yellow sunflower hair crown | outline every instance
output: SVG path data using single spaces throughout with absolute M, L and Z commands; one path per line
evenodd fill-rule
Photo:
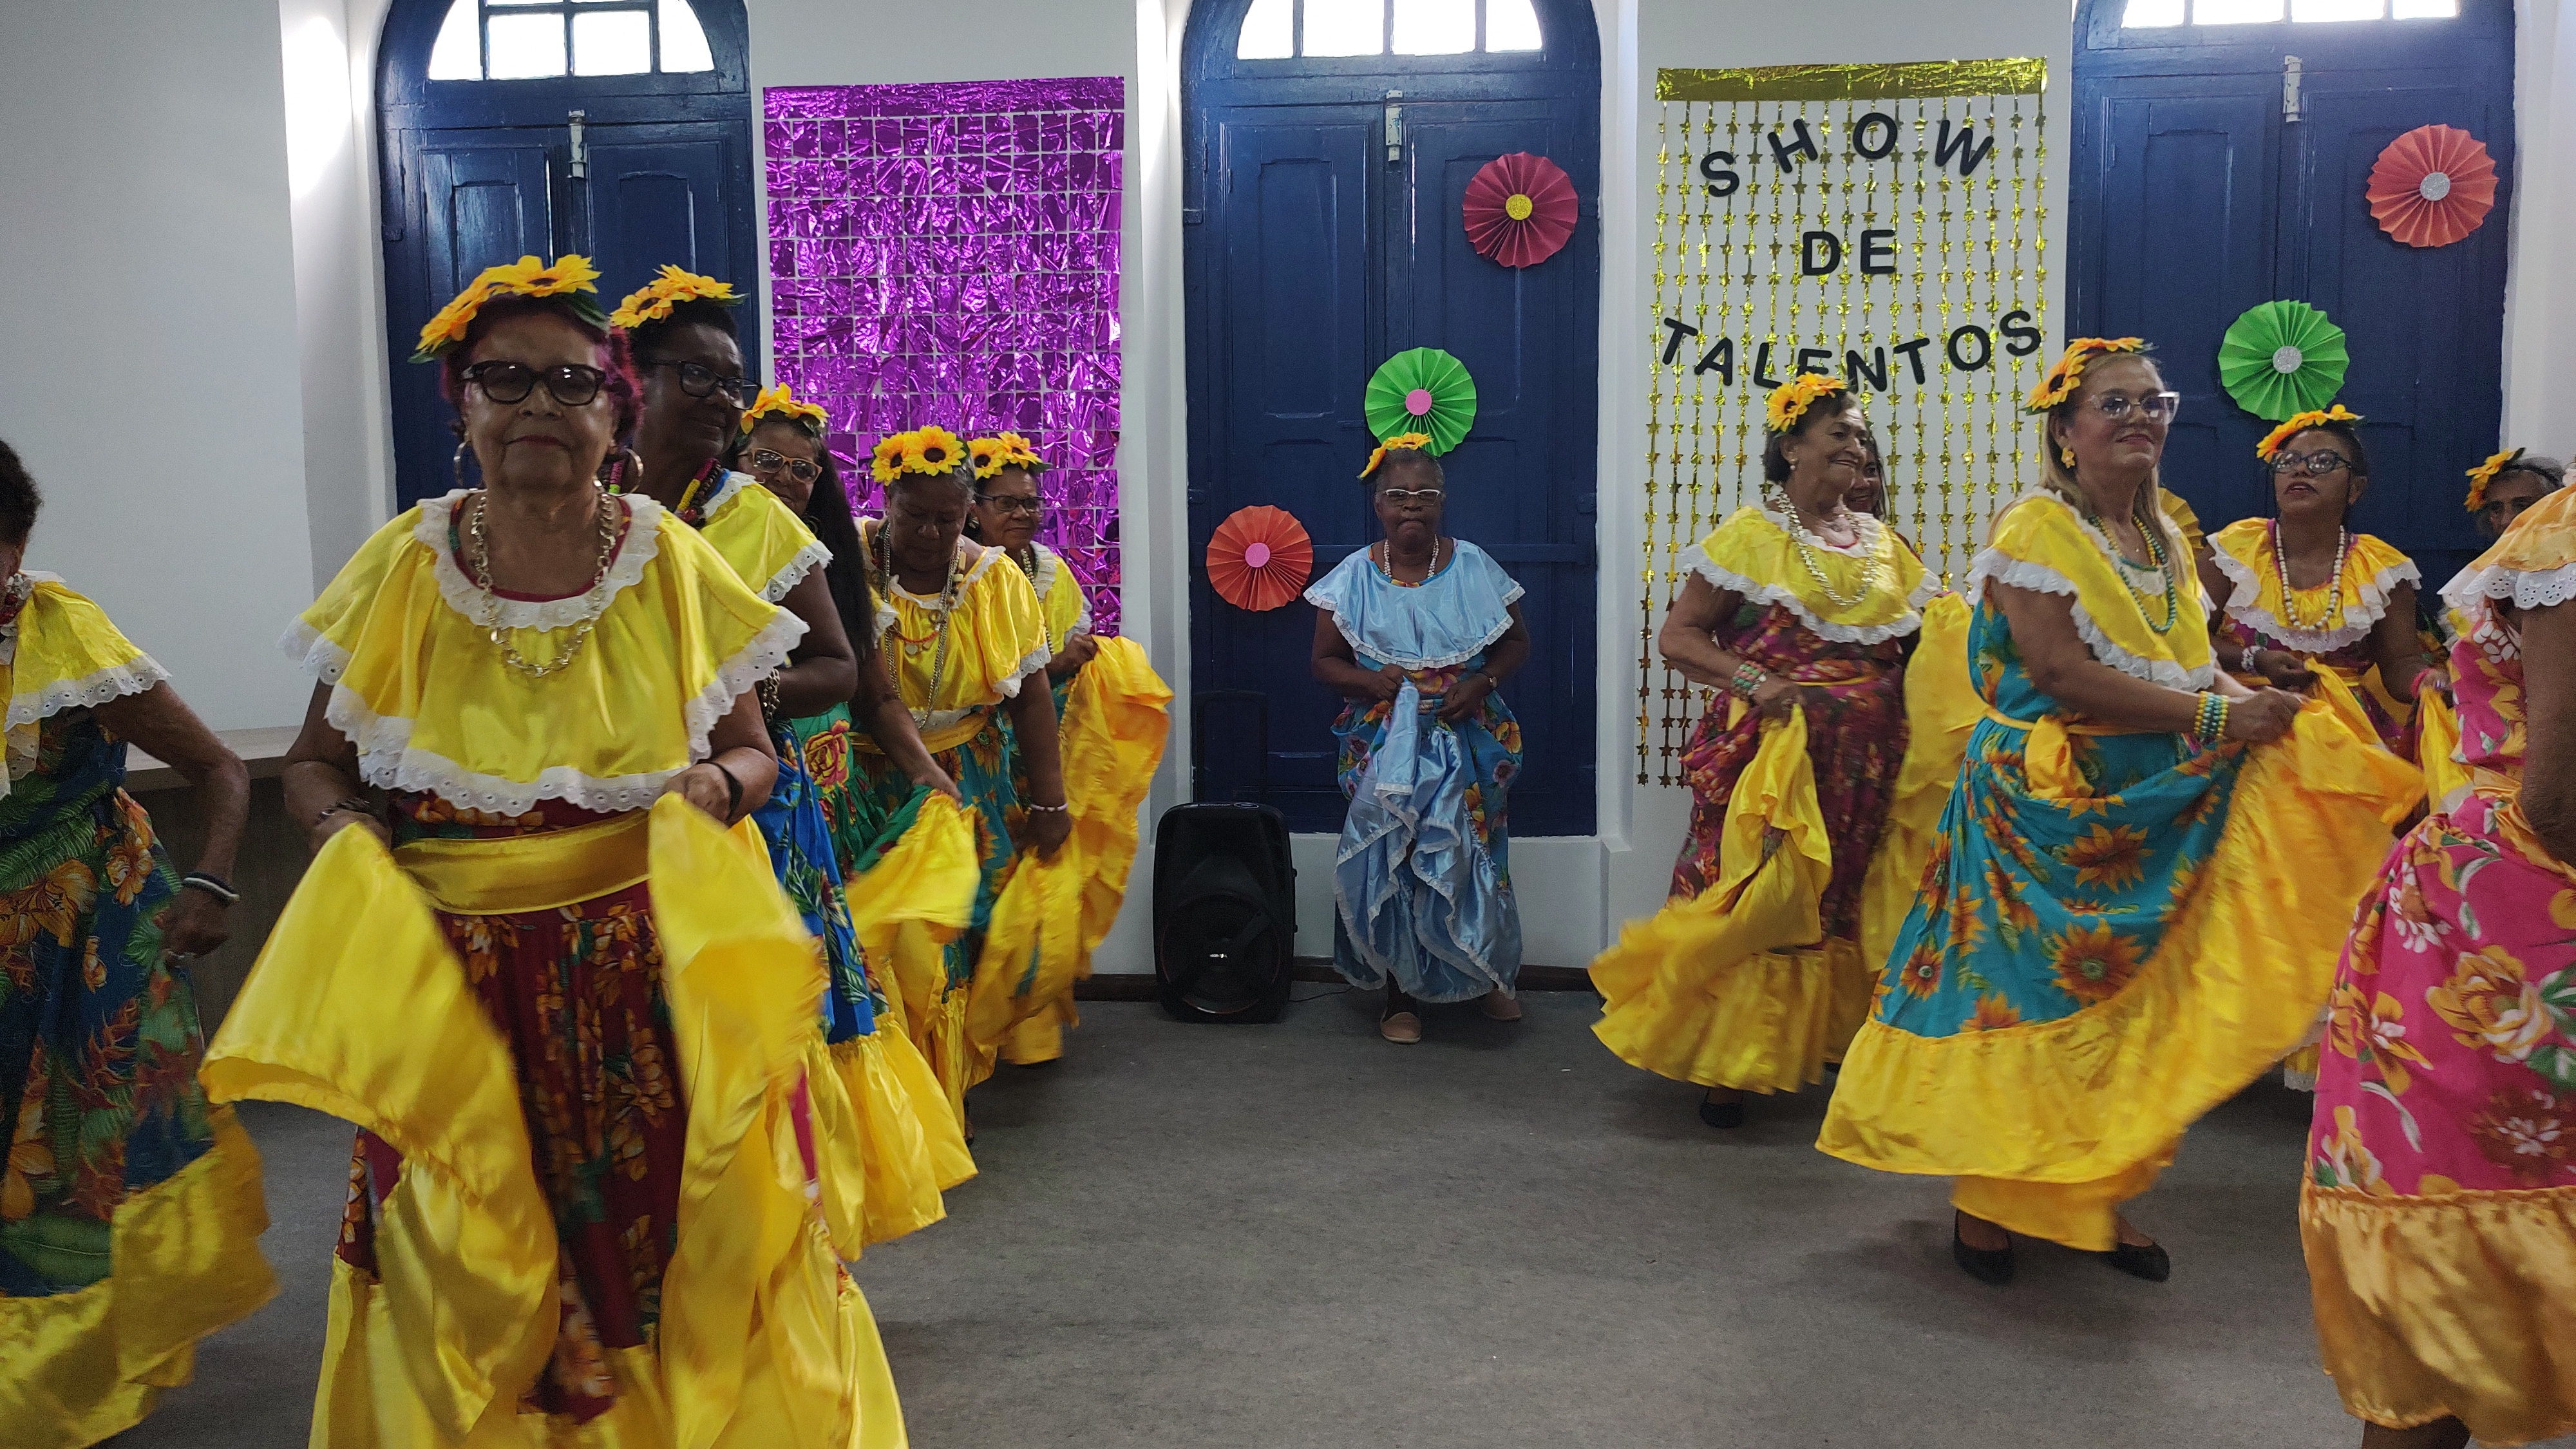
M 2524 456 L 2527 449 L 2518 447 L 2493 454 L 2466 474 L 2471 483 L 2465 505 L 2467 511 L 2474 513 L 2484 508 L 2488 490 L 2493 481 Z
M 608 322 L 597 301 L 595 282 L 599 274 L 586 257 L 565 253 L 548 266 L 533 255 L 523 256 L 518 262 L 486 268 L 422 327 L 412 362 L 430 362 L 463 341 L 483 306 L 498 296 L 563 297 L 583 319 L 596 326 Z
M 677 303 L 701 299 L 727 306 L 738 306 L 744 299 L 735 293 L 730 283 L 665 264 L 656 279 L 626 297 L 608 320 L 623 331 L 667 318 Z
M 2259 459 L 2269 462 L 2288 439 L 2303 431 L 2327 423 L 2358 424 L 2365 419 L 2337 402 L 2328 409 L 2305 411 L 2295 414 L 2268 433 L 2257 445 L 2256 453 Z
M 1847 384 L 1840 377 L 1819 373 L 1802 373 L 1771 391 L 1766 398 L 1765 423 L 1767 431 L 1776 434 L 1786 434 L 1796 427 L 1799 421 L 1818 399 L 1848 391 Z
M 978 482 L 991 479 L 1007 468 L 1014 466 L 1042 472 L 1046 465 L 1030 440 L 1015 432 L 1006 431 L 997 435 L 975 439 L 966 444 L 967 453 Z
M 2025 398 L 2024 412 L 2042 416 L 2065 402 L 2079 388 L 2085 363 L 2093 357 L 2122 354 L 2143 354 L 2153 350 L 2152 344 L 2134 336 L 2114 339 L 2072 338 L 2061 356 Z
M 1362 479 L 1370 478 L 1392 451 L 1419 451 L 1429 447 L 1434 440 L 1428 433 L 1408 432 L 1385 438 L 1372 453 L 1367 464 L 1358 476 Z
M 795 400 L 788 385 L 782 383 L 761 391 L 748 409 L 744 411 L 739 426 L 744 436 L 752 433 L 760 422 L 771 417 L 810 421 L 818 431 L 828 430 L 828 415 L 822 407 Z

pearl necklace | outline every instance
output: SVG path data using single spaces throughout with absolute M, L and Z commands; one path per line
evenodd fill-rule
M 1886 584 L 1887 568 L 1876 547 L 1868 526 L 1877 523 L 1873 517 L 1865 524 L 1859 515 L 1853 518 L 1857 547 L 1865 550 L 1861 583 L 1857 592 L 1847 597 L 1835 589 L 1823 567 L 1821 555 L 1832 547 L 1806 527 L 1786 493 L 1765 489 L 1765 502 L 1773 505 L 1806 570 L 1826 600 L 1837 608 L 1849 608 L 1860 604 Z
M 936 649 L 924 708 L 909 710 L 918 729 L 927 729 L 936 703 L 950 649 L 951 623 L 958 597 L 961 572 L 957 565 L 958 551 L 952 550 L 946 579 L 943 586 L 934 626 Z M 873 540 L 877 564 L 877 585 L 880 597 L 891 601 L 895 586 L 890 546 L 885 535 L 884 524 L 880 524 Z M 894 623 L 890 622 L 880 634 L 879 648 L 881 655 L 887 648 L 885 640 L 893 634 Z M 899 612 L 889 601 L 889 609 L 899 617 Z
M 2342 582 L 2349 553 L 2350 537 L 2348 530 L 2339 526 L 2337 547 L 2328 591 L 2319 616 L 2312 622 L 2301 616 L 2290 577 L 2286 551 L 2281 541 L 2278 520 L 2269 524 L 2270 540 L 2275 557 L 2275 568 L 2282 596 L 2281 621 L 2293 629 L 2312 633 L 2322 631 L 2333 621 L 2342 601 Z
M 1441 558 L 1441 544 L 1448 541 L 1436 536 L 1430 566 L 1423 579 L 1410 582 L 1398 579 L 1393 575 L 1386 546 L 1382 543 L 1371 547 L 1369 555 L 1371 561 L 1386 582 L 1397 587 L 1416 588 L 1424 586 L 1440 575 L 1447 565 Z M 1455 550 L 1453 544 L 1449 553 L 1449 561 L 1454 561 Z

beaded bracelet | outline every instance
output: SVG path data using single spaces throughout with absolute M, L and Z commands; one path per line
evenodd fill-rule
M 197 872 L 186 875 L 181 881 L 181 888 L 193 888 L 214 898 L 222 904 L 227 906 L 237 903 L 241 898 L 239 891 L 221 878 L 205 872 Z
M 1749 701 L 1753 699 L 1757 691 L 1769 682 L 1769 676 L 1757 665 L 1748 660 L 1740 661 L 1729 684 L 1730 691 Z
M 1023 809 L 1030 811 L 1049 813 L 1058 813 L 1069 812 L 1071 808 L 1070 803 L 1061 803 L 1053 805 L 1038 804 L 1033 802 L 1023 802 Z
M 2213 746 L 2223 740 L 2230 704 L 2224 697 L 2214 692 L 2203 692 L 2198 698 L 2195 726 L 2193 732 L 2205 746 Z

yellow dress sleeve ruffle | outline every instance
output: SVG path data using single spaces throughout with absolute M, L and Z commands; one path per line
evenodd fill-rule
M 2214 679 L 2213 656 L 2197 573 L 2189 560 L 2168 560 L 2175 586 L 2173 615 L 2166 630 L 2158 632 L 2149 619 L 2165 619 L 2164 597 L 2143 600 L 2133 593 L 2113 563 L 2110 543 L 2069 505 L 2049 493 L 2034 493 L 2017 501 L 1996 517 L 1988 545 L 1973 562 L 1966 591 L 1971 606 L 1980 601 L 1987 581 L 2068 597 L 2078 632 L 2099 661 L 2139 679 L 2173 689 L 2206 690 Z
M 1882 970 L 1905 918 L 1916 900 L 1921 877 L 1976 724 L 1985 717 L 1984 702 L 1969 677 L 1967 641 L 1970 613 L 1964 598 L 1949 593 L 1926 603 L 1921 640 L 1905 671 L 1904 694 L 1909 736 L 1885 829 L 1864 884 L 1861 947 L 1864 962 L 1872 973 Z
M 2532 505 L 2506 531 L 2501 538 L 2442 589 L 2445 600 L 2466 614 L 2473 599 L 2510 599 L 2521 608 L 2546 607 L 2576 599 L 2576 490 L 2559 488 Z
M 1016 697 L 1024 679 L 1041 672 L 1052 656 L 1043 611 L 1028 576 L 995 549 L 983 549 L 969 567 L 956 604 L 942 665 L 937 600 L 922 598 L 898 587 L 879 590 L 876 601 L 877 623 L 895 686 L 909 708 L 929 715 L 920 730 L 925 746 L 934 753 L 962 743 L 977 727 L 974 713 Z M 863 541 L 872 547 L 878 520 L 862 520 Z
M 1768 1093 L 1820 1080 L 1822 1063 L 1837 1058 L 1869 1007 L 1868 969 L 1849 940 L 1799 949 L 1822 936 L 1820 902 L 1832 870 L 1832 849 L 1817 796 L 1803 713 L 1763 725 L 1757 751 L 1736 782 L 1721 828 L 1721 878 L 1697 896 L 1668 903 L 1651 918 L 1624 927 L 1619 942 L 1591 962 L 1590 977 L 1605 1003 L 1594 1033 L 1622 1060 L 1671 1079 Z
M 1912 633 L 1922 623 L 1917 607 L 1939 590 L 1914 552 L 1889 528 L 1872 518 L 1861 521 L 1864 547 L 1856 552 L 1814 549 L 1812 562 L 1824 573 L 1832 591 L 1819 584 L 1783 522 L 1764 508 L 1739 508 L 1704 539 L 1680 556 L 1678 567 L 1696 573 L 1716 587 L 1759 604 L 1783 604 L 1823 638 L 1839 642 L 1868 644 Z
M 2471 770 L 2456 759 L 2461 730 L 2455 706 L 2437 692 L 2429 691 L 2420 698 L 2417 717 L 2419 758 L 2423 774 L 2424 792 L 2430 809 L 2436 812 L 2447 811 L 2472 788 Z
M 812 570 L 830 561 L 831 553 L 771 490 L 740 473 L 730 473 L 698 532 L 734 569 L 737 575 L 768 602 L 778 603 Z
M 535 679 L 509 668 L 479 619 L 487 607 L 447 548 L 448 518 L 462 491 L 424 504 L 378 531 L 288 632 L 285 647 L 330 692 L 325 717 L 356 745 L 362 777 L 381 788 L 432 792 L 461 806 L 517 814 L 550 797 L 605 814 L 648 808 L 671 776 L 706 756 L 711 729 L 743 693 L 782 664 L 806 625 L 753 594 L 704 540 L 648 499 L 628 497 L 631 518 L 605 583 L 612 597 L 579 656 L 562 672 Z M 547 602 L 499 600 L 500 620 L 523 658 L 549 662 L 568 644 L 586 602 L 578 598 Z
M 1870 1021 L 1844 1065 L 1818 1147 L 1830 1155 L 1884 1171 L 2009 1180 L 2004 1184 L 2099 1185 L 2112 1202 L 2142 1191 L 2190 1124 L 2257 1078 L 2298 1045 L 2322 1008 L 2359 899 L 2390 847 L 2387 819 L 2420 784 L 2417 772 L 2323 701 L 2310 701 L 2285 737 L 2250 749 L 2228 806 L 2227 827 L 2158 947 L 2119 995 L 2056 1020 L 1926 1039 Z M 2042 765 L 2066 755 L 2065 727 L 2051 715 L 2032 730 L 2026 753 L 2034 789 L 2041 793 L 2084 793 L 2071 765 Z M 1969 1159 L 1878 1123 L 1917 1123 L 1947 1121 L 1940 1144 L 1976 1143 Z M 1979 1082 L 1978 1092 L 1926 1098 L 1941 1083 Z M 2042 783 L 2050 769 L 2063 776 L 2058 792 Z
M 214 1099 L 291 1101 L 368 1127 L 405 1156 L 405 1173 L 383 1204 L 372 1277 L 335 1260 L 332 1312 L 316 1415 L 316 1441 L 338 1445 L 535 1446 L 557 1442 L 544 1416 L 520 1416 L 520 1398 L 549 1358 L 557 1316 L 555 1224 L 535 1174 L 509 1047 L 485 1017 L 425 898 L 373 835 L 342 830 L 314 860 L 209 1051 L 203 1076 Z M 610 1449 L 681 1443 L 738 1446 L 791 1442 L 900 1443 L 900 1425 L 859 1423 L 863 1402 L 892 1407 L 892 1389 L 863 1302 L 837 1264 L 810 1201 L 791 1112 L 820 1025 L 811 1005 L 825 987 L 818 959 L 745 826 L 726 832 L 674 797 L 652 807 L 649 850 L 653 906 L 689 1118 L 675 1251 L 663 1284 L 658 1345 L 611 1351 L 622 1394 L 613 1410 L 584 1427 L 584 1443 Z
M 1052 654 L 1060 654 L 1072 635 L 1093 633 L 1092 614 L 1088 597 L 1076 575 L 1059 554 L 1041 542 L 1032 544 L 1041 565 L 1036 590 L 1041 604 L 1046 640 Z
M 259 1154 L 229 1106 L 209 1111 L 214 1141 L 194 1162 L 117 1206 L 110 1231 L 111 1276 L 70 1294 L 0 1298 L 0 1423 L 9 1426 L 12 1444 L 42 1449 L 75 1449 L 111 1438 L 147 1416 L 162 1390 L 186 1384 L 192 1376 L 195 1346 L 203 1337 L 252 1313 L 275 1296 L 278 1286 L 257 1242 L 268 1225 Z
M 2272 530 L 2264 519 L 2246 519 L 2228 526 L 2212 537 L 2214 563 L 2232 586 L 2222 606 L 2227 616 L 2296 651 L 2311 654 L 2329 653 L 2367 637 L 2387 613 L 2397 587 L 2420 583 L 2420 569 L 2405 555 L 2371 534 L 2352 535 L 2342 574 L 2340 596 L 2331 602 L 2324 597 L 2330 584 L 2299 591 L 2285 602 Z M 2293 617 L 2324 619 L 2324 627 L 2304 627 L 2290 622 Z
M 2196 559 L 2208 549 L 2209 540 L 2195 510 L 2180 494 L 2168 489 L 2160 489 L 2160 503 L 2165 514 L 2172 521 Z
M 39 722 L 68 708 L 95 706 L 123 696 L 145 692 L 170 678 L 166 670 L 119 631 L 99 606 L 51 575 L 30 572 L 31 590 L 14 623 L 15 646 L 0 664 L 0 692 L 7 698 L 6 725 L 12 729 Z

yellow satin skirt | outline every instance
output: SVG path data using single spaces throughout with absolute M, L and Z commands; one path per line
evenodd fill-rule
M 900 1445 L 906 1442 L 887 1367 L 864 1301 L 834 1255 L 796 1127 L 819 1029 L 822 966 L 747 824 L 727 833 L 677 798 L 664 797 L 641 829 L 626 821 L 558 843 L 586 858 L 527 862 L 504 879 L 477 878 L 469 843 L 446 842 L 447 859 L 391 855 L 367 832 L 342 830 L 314 860 L 208 1054 L 203 1076 L 213 1099 L 290 1101 L 355 1122 L 403 1155 L 403 1173 L 379 1206 L 372 1276 L 338 1263 L 311 1445 L 419 1449 L 504 1445 L 653 1446 Z M 560 1312 L 558 1233 L 536 1172 L 511 1050 L 483 1010 L 432 913 L 432 900 L 454 912 L 476 888 L 523 894 L 550 879 L 600 880 L 636 874 L 649 882 L 687 1128 L 674 1247 L 662 1280 L 658 1324 L 648 1344 L 609 1352 L 615 1406 L 581 1425 L 521 1409 L 556 1345 Z

